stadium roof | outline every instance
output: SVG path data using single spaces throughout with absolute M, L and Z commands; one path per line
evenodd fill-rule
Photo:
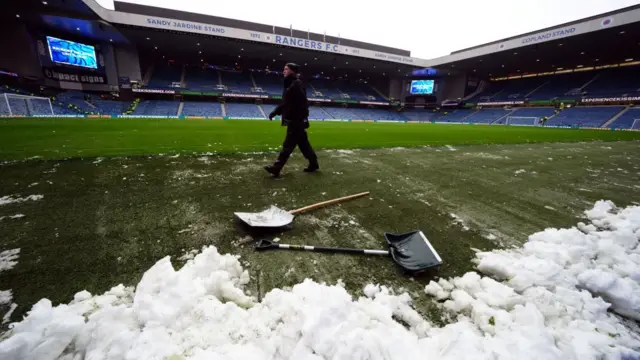
M 449 71 L 474 72 L 481 76 L 502 76 L 525 72 L 541 72 L 580 66 L 597 66 L 601 64 L 620 63 L 630 59 L 640 60 L 640 4 L 618 10 L 512 37 L 453 52 L 449 55 L 433 59 L 427 60 L 428 66 Z

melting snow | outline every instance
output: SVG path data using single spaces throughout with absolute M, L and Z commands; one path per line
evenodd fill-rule
M 524 173 L 527 171 L 523 169 L 518 169 L 520 170 L 516 170 L 515 173 L 517 175 L 523 173 Z
M 0 273 L 10 270 L 17 264 L 17 260 L 19 256 L 20 251 L 19 247 L 15 249 L 7 250 L 0 253 Z M 4 308 L 8 306 L 9 308 L 5 313 L 2 320 L 2 325 L 8 322 L 13 311 L 17 308 L 17 304 L 12 303 L 12 290 L 0 290 L 0 306 Z M 2 343 L 0 343 L 0 348 L 2 347 Z M 0 355 L 2 354 L 2 350 L 0 350 Z
M 465 224 L 464 220 L 460 218 L 460 217 L 453 213 L 450 213 L 450 216 L 454 219 L 453 223 L 461 225 L 465 231 L 469 230 L 469 227 Z
M 10 195 L 6 196 L 0 197 L 0 205 L 4 205 L 14 203 L 19 203 L 29 201 L 36 201 L 40 200 L 45 196 L 41 195 L 30 195 L 24 198 L 17 197 L 11 196 L 13 195 Z
M 457 149 L 450 145 L 445 145 L 446 148 L 451 151 L 457 151 Z
M 273 289 L 259 303 L 242 290 L 250 279 L 235 255 L 220 255 L 214 246 L 207 247 L 177 272 L 166 256 L 146 272 L 136 287 L 117 286 L 102 295 L 94 296 L 85 291 L 78 293 L 68 305 L 53 306 L 48 299 L 41 299 L 21 322 L 15 323 L 0 346 L 0 358 L 13 359 L 252 359 L 422 359 L 426 356 L 435 359 L 635 359 L 640 358 L 638 326 L 609 312 L 609 307 L 633 317 L 640 309 L 640 261 L 638 242 L 640 235 L 640 206 L 616 209 L 612 202 L 599 201 L 586 215 L 591 223 L 567 229 L 547 229 L 530 236 L 523 248 L 477 253 L 477 269 L 492 278 L 471 272 L 459 277 L 431 282 L 425 289 L 426 293 L 442 301 L 440 306 L 457 321 L 443 327 L 432 326 L 412 308 L 408 293 L 395 294 L 386 287 L 370 284 L 363 289 L 366 297 L 352 298 L 340 283 L 332 286 L 307 280 L 287 290 Z

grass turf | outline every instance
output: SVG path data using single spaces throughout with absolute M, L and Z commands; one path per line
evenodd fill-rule
M 17 160 L 37 156 L 47 159 L 56 159 L 76 157 L 119 156 L 147 155 L 163 153 L 194 152 L 238 153 L 277 150 L 283 139 L 283 129 L 279 126 L 279 122 L 235 120 L 231 121 L 210 120 L 146 119 L 79 119 L 40 118 L 36 119 L 0 119 L 0 160 Z M 309 131 L 312 143 L 316 149 L 353 148 L 408 147 L 431 145 L 496 144 L 533 143 L 548 142 L 611 141 L 640 139 L 640 132 L 631 132 L 524 127 L 432 124 L 313 122 Z

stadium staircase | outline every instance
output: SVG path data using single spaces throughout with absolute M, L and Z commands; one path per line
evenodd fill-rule
M 260 112 L 263 116 L 265 118 L 267 118 L 267 116 L 261 105 L 257 105 L 258 108 Z M 252 78 L 253 80 L 253 77 Z M 255 82 L 254 83 L 255 85 Z
M 326 115 L 326 119 L 333 119 L 333 116 L 325 109 L 321 107 L 320 108 L 321 112 L 325 114 Z
M 222 76 L 221 72 L 218 70 L 216 70 L 218 77 L 218 85 L 223 85 Z
M 625 108 L 610 119 L 605 122 L 601 127 L 602 128 L 606 128 L 610 127 L 610 125 L 627 112 L 633 107 L 629 106 L 626 106 Z
M 258 87 L 254 77 L 252 73 L 249 73 L 250 79 L 252 83 L 254 88 L 257 88 Z
M 222 114 L 223 118 L 225 116 L 227 116 L 226 108 L 225 103 L 220 103 Z
M 485 90 L 487 86 L 487 82 L 486 82 L 483 80 L 482 80 L 479 85 L 477 89 L 472 93 L 462 98 L 462 101 L 465 101 L 470 99 L 476 96 Z
M 186 65 L 183 65 L 182 68 L 180 82 L 180 86 L 183 88 L 187 87 L 186 86 L 185 80 L 186 70 Z
M 529 98 L 530 94 L 531 95 L 544 86 L 550 81 L 548 80 L 547 80 L 537 87 L 528 93 L 523 97 L 528 98 Z
M 178 108 L 177 115 L 178 117 L 181 116 L 181 115 L 183 111 L 184 106 L 184 102 L 180 102 L 180 104 Z
M 509 116 L 513 114 L 515 112 L 515 108 L 514 110 L 508 112 L 507 111 L 505 115 L 499 118 L 492 122 L 491 121 L 492 126 L 493 124 L 504 123 L 503 119 L 505 119 Z
M 155 65 L 153 62 L 149 67 L 145 75 L 143 80 L 143 84 L 144 86 L 148 85 L 151 80 L 153 73 L 155 69 Z
M 374 86 L 370 86 L 377 94 L 383 98 L 383 99 L 388 101 L 389 99 L 390 98 L 386 95 L 385 95 L 375 87 Z
M 584 90 L 587 87 L 592 83 L 598 79 L 603 73 L 604 72 L 597 72 L 595 76 L 579 88 L 580 91 Z

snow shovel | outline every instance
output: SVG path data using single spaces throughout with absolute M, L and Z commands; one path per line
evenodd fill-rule
M 258 251 L 270 249 L 285 249 L 337 253 L 361 254 L 374 255 L 390 255 L 395 263 L 405 270 L 412 273 L 420 272 L 441 265 L 442 261 L 440 257 L 422 231 L 415 231 L 399 235 L 390 233 L 384 233 L 384 235 L 390 250 L 375 250 L 325 247 L 302 245 L 279 244 L 268 240 L 261 240 L 255 247 Z
M 258 213 L 251 213 L 235 212 L 234 215 L 251 227 L 260 227 L 267 228 L 280 227 L 288 225 L 293 221 L 294 215 L 321 207 L 357 198 L 368 195 L 369 191 L 361 193 L 330 200 L 311 205 L 291 211 L 287 211 L 274 206 L 272 206 L 266 210 Z

